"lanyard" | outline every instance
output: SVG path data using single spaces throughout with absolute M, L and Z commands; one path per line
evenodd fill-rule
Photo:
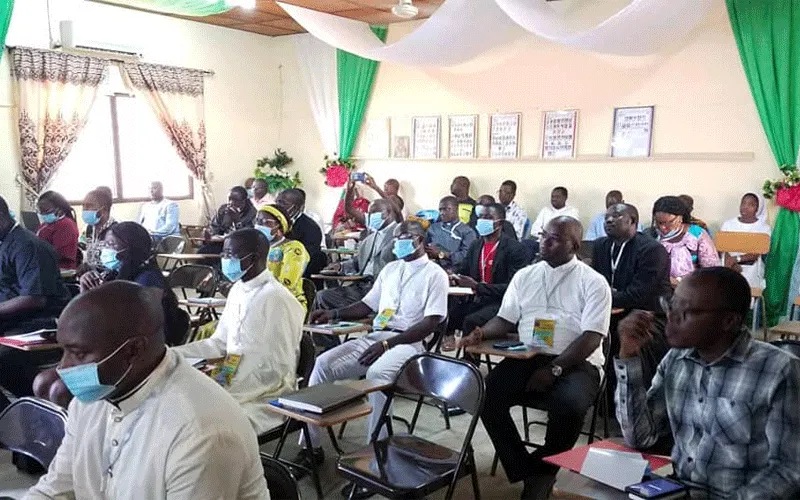
M 611 285 L 613 288 L 615 279 L 615 274 L 617 269 L 626 245 L 628 241 L 626 241 L 621 244 L 619 252 L 617 255 L 616 259 L 614 259 L 614 251 L 616 243 L 612 242 L 610 253 L 611 273 Z
M 491 261 L 493 266 L 493 260 L 496 254 L 499 245 L 499 241 L 495 242 L 493 247 L 490 251 L 486 252 L 486 247 L 490 245 L 485 243 L 482 247 L 480 257 L 480 263 L 481 267 L 480 271 L 481 277 L 481 281 L 485 283 L 489 283 L 491 277 L 488 271 L 489 263 Z
M 444 224 L 442 227 L 442 230 L 449 233 L 450 237 L 454 239 L 459 241 L 463 240 L 461 239 L 463 238 L 455 234 L 455 230 L 461 223 L 462 222 L 458 221 L 449 230 L 444 228 Z
M 564 281 L 573 273 L 577 266 L 575 266 L 568 271 L 553 285 L 548 292 L 546 278 L 546 273 L 543 273 L 543 288 L 545 292 L 546 304 L 548 312 L 550 308 L 550 299 L 555 292 Z

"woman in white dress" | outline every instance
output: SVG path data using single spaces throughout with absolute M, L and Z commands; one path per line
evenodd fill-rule
M 761 196 L 753 193 L 747 193 L 742 198 L 740 205 L 740 216 L 729 220 L 723 223 L 720 231 L 743 232 L 771 234 L 771 229 L 766 220 L 766 208 L 764 200 Z M 765 288 L 764 273 L 764 263 L 760 255 L 754 254 L 745 254 L 732 252 L 724 255 L 725 266 L 741 272 L 752 287 Z

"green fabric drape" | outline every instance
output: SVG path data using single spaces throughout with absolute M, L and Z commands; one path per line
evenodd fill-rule
M 225 0 L 118 0 L 110 0 L 111 3 L 172 14 L 191 16 L 207 16 L 217 14 L 231 10 L 231 6 L 227 4 Z
M 14 0 L 0 0 L 0 59 L 1 61 L 5 46 L 5 41 L 14 5 Z
M 800 4 L 793 0 L 727 0 L 728 12 L 746 75 L 766 134 L 773 153 L 780 168 L 795 169 L 800 142 L 800 80 L 797 75 L 800 70 Z M 773 232 L 769 258 L 767 263 L 765 300 L 768 325 L 773 326 L 786 314 L 787 301 L 789 297 L 792 271 L 798 256 L 798 237 L 800 233 L 800 214 L 780 208 Z
M 349 159 L 360 131 L 363 119 L 370 97 L 378 62 L 360 57 L 342 50 L 337 50 L 337 80 L 340 123 L 339 157 L 344 160 Z M 372 30 L 381 41 L 386 41 L 387 27 L 371 27 Z

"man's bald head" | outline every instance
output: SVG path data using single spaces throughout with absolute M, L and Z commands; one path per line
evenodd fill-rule
M 242 252 L 242 256 L 237 254 L 241 252 L 234 252 L 238 258 L 243 258 L 245 254 L 254 253 L 265 256 L 269 253 L 269 242 L 266 237 L 262 232 L 255 229 L 248 228 L 235 231 L 227 236 L 226 240 L 230 240 L 230 244 Z
M 572 259 L 580 247 L 583 235 L 583 229 L 581 223 L 572 217 L 564 216 L 554 218 L 546 225 L 542 234 L 541 247 L 541 252 L 543 259 L 553 266 L 556 267 L 565 263 Z

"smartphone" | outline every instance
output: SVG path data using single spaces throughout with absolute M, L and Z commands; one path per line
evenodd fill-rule
M 637 498 L 659 500 L 667 500 L 671 499 L 684 498 L 688 491 L 685 485 L 668 479 L 659 478 L 627 486 L 625 491 L 631 494 Z
M 510 349 L 520 347 L 524 345 L 521 341 L 511 341 L 501 341 L 493 343 L 493 347 L 497 349 Z
M 365 182 L 366 178 L 366 173 L 364 172 L 352 172 L 350 176 L 350 179 L 357 182 Z

